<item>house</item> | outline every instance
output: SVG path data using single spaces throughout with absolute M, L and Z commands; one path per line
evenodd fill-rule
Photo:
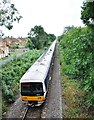
M 2 40 L 4 39 L 0 39 L 0 59 L 9 55 L 9 47 L 7 46 L 5 41 Z
M 11 47 L 16 45 L 20 46 L 24 46 L 25 48 L 25 44 L 27 40 L 27 38 L 18 37 L 17 39 L 12 37 L 7 37 L 2 40 L 5 42 L 7 46 Z
M 6 45 L 10 47 L 13 46 L 14 46 L 18 44 L 18 40 L 15 38 L 9 37 L 4 38 L 3 40 L 6 44 Z
M 0 38 L 0 58 L 5 57 L 9 55 L 9 51 L 27 51 L 30 49 L 26 48 L 25 47 L 25 43 L 26 45 L 27 38 L 21 38 L 23 37 L 15 38 L 11 37 L 7 37 L 5 38 Z M 16 46 L 17 44 L 18 48 L 19 49 L 16 48 L 15 50 L 12 48 Z

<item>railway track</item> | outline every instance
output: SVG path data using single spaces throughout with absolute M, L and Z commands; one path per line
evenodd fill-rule
M 25 120 L 26 118 L 26 116 L 28 112 L 29 108 L 27 107 L 25 110 L 24 114 L 22 118 L 22 120 Z
M 24 110 L 24 114 L 21 119 L 22 120 L 26 120 L 32 118 L 36 118 L 40 119 L 41 118 L 42 108 L 43 107 L 26 107 L 25 112 Z M 37 114 L 36 115 L 36 113 L 37 113 Z

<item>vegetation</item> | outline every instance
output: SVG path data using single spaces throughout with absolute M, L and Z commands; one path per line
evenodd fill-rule
M 16 55 L 25 53 L 22 51 L 18 51 L 16 52 L 11 52 L 10 51 L 9 56 L 1 58 L 0 61 L 1 63 L 3 60 L 7 60 L 7 59 L 12 57 L 16 57 Z
M 1 89 L 0 87 L 0 120 L 2 117 L 2 96 L 1 98 L 2 94 Z
M 94 113 L 94 77 L 94 41 L 94 1 L 92 2 L 84 2 L 82 8 L 81 14 L 81 18 L 84 24 L 88 26 L 83 28 L 79 27 L 75 27 L 73 26 L 71 27 L 69 26 L 65 28 L 63 35 L 59 36 L 60 55 L 61 73 L 61 74 L 65 74 L 65 75 L 69 76 L 69 77 L 67 81 L 69 84 L 71 80 L 74 81 L 76 81 L 77 85 L 84 93 L 83 98 L 84 99 L 80 101 L 80 103 L 83 107 L 84 104 L 86 106 L 90 114 L 90 111 L 93 115 Z M 71 85 L 70 83 L 70 87 L 72 87 Z M 69 79 L 69 83 L 68 81 Z
M 81 14 L 81 18 L 84 24 L 91 27 L 94 27 L 94 1 L 90 2 L 84 2 L 82 8 Z
M 23 17 L 21 16 L 20 16 L 17 9 L 16 9 L 14 4 L 11 4 L 10 0 L 1 0 L 0 3 L 0 26 L 4 26 L 8 29 L 10 30 L 11 28 L 12 30 L 13 24 L 14 21 L 20 22 L 18 21 Z
M 38 49 L 42 49 L 43 47 L 47 47 L 52 41 L 56 39 L 56 36 L 53 34 L 48 34 L 45 32 L 43 27 L 42 26 L 38 26 L 36 25 L 33 29 L 32 27 L 29 33 L 28 32 L 28 37 L 29 39 L 26 46 L 30 48 L 31 49 L 35 48 Z
M 67 75 L 72 79 L 76 79 L 80 83 L 80 87 L 82 87 L 85 92 L 84 101 L 85 105 L 89 108 L 94 108 L 94 88 L 94 68 L 93 70 L 94 62 L 94 43 L 94 34 L 90 29 L 86 27 L 87 28 L 80 28 L 73 27 L 75 28 L 70 29 L 67 33 L 61 36 L 59 40 L 60 42 L 60 50 L 62 55 L 61 58 L 61 65 L 62 67 L 61 72 L 63 72 Z
M 63 108 L 62 106 L 63 112 L 63 117 L 66 118 L 82 118 L 80 119 L 85 118 L 91 118 L 91 115 L 88 115 L 88 113 L 86 109 L 85 108 L 84 104 L 81 104 L 82 99 L 85 93 L 82 90 L 79 86 L 79 84 L 77 80 L 69 79 L 69 77 L 63 74 L 63 76 L 61 76 L 62 82 L 62 93 L 63 99 L 62 97 L 63 101 L 62 99 L 63 103 Z
M 2 76 L 2 82 L 1 80 L 2 84 L 3 102 L 3 113 L 6 110 L 5 103 L 9 104 L 10 103 L 14 102 L 15 100 L 15 96 L 18 94 L 19 90 L 19 81 L 22 76 L 26 71 L 34 62 L 40 55 L 42 52 L 42 50 L 33 50 L 29 52 L 28 52 L 25 54 L 24 54 L 22 58 L 17 58 L 13 60 L 14 61 L 8 63 L 4 66 L 3 66 L 1 71 L 0 69 L 0 76 Z
M 19 47 L 19 45 L 15 45 L 10 47 L 12 48 L 10 49 L 18 49 Z

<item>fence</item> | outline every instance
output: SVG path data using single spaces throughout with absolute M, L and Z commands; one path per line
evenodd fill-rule
M 4 65 L 9 62 L 15 59 L 15 58 L 19 58 L 23 56 L 25 54 L 18 54 L 14 56 L 10 58 L 9 58 L 6 60 L 1 61 L 0 63 L 0 67 L 1 69 L 2 65 Z

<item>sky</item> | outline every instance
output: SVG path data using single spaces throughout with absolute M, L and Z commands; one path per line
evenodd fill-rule
M 83 1 L 84 0 L 11 0 L 11 3 L 14 3 L 16 8 L 17 8 L 20 14 L 23 18 L 21 19 L 19 23 L 15 22 L 13 24 L 13 29 L 11 30 L 7 30 L 6 28 L 2 27 L 3 33 L 4 31 L 5 36 L 22 37 L 27 37 L 27 35 L 31 28 L 34 28 L 35 25 L 40 25 L 44 28 L 45 32 L 49 34 L 49 33 L 54 34 L 57 36 L 61 35 L 63 33 L 64 27 L 69 26 L 73 26 L 71 25 L 78 26 L 84 26 L 81 20 L 80 21 L 81 12 L 81 8 Z

